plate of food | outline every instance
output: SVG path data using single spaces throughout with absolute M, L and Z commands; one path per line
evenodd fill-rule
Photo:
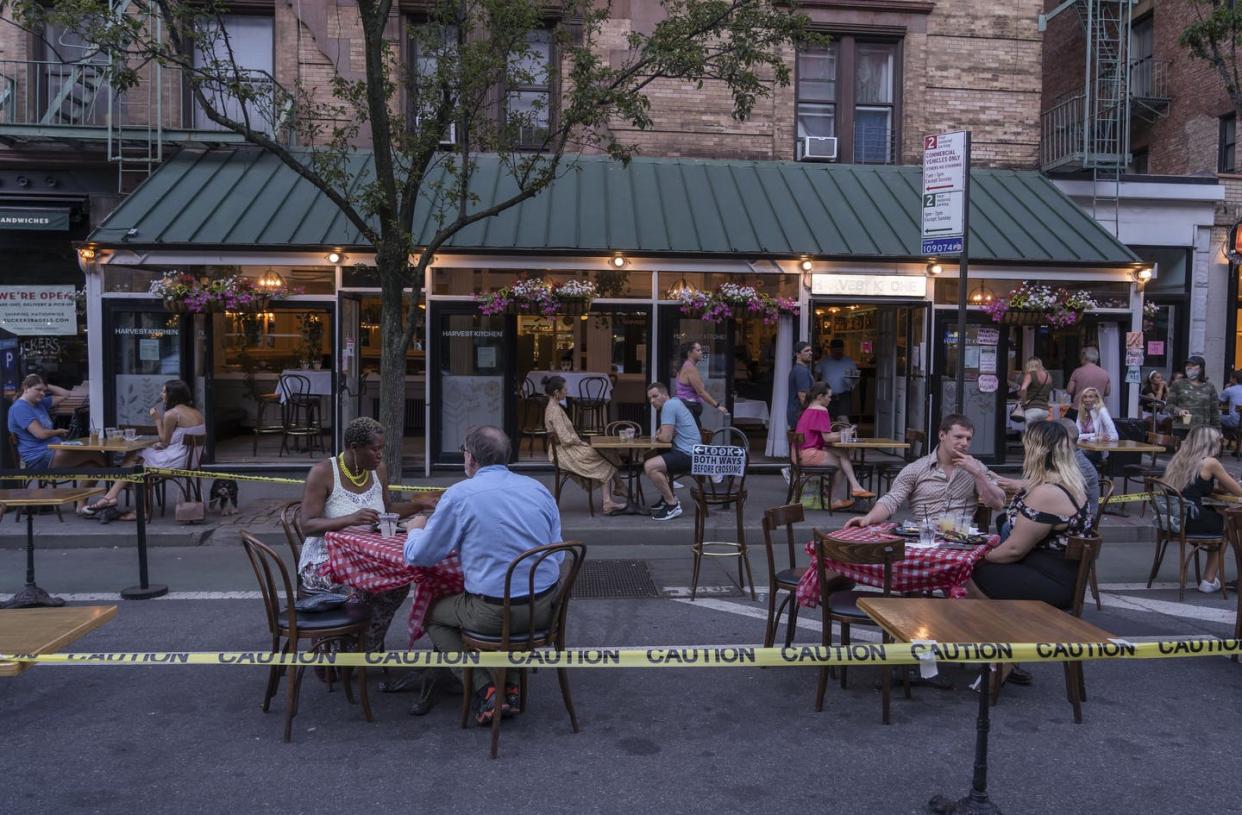
M 965 533 L 958 531 L 952 531 L 942 532 L 938 537 L 949 543 L 973 546 L 982 545 L 986 543 L 988 539 L 987 535 L 972 527 L 970 531 Z
M 900 523 L 891 530 L 892 533 L 903 537 L 918 537 L 920 532 L 918 524 L 911 520 L 905 520 Z

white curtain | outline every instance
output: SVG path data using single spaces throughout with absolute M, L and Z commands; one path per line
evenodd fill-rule
M 765 448 L 765 455 L 785 459 L 789 453 L 786 435 L 786 408 L 788 396 L 788 380 L 792 362 L 792 352 L 794 328 L 794 317 L 787 315 L 779 317 L 774 352 L 774 369 L 767 442 Z
M 1108 373 L 1110 382 L 1110 394 L 1105 399 L 1105 403 L 1110 414 L 1115 417 L 1122 415 L 1119 408 L 1121 388 L 1124 383 L 1124 369 L 1120 367 L 1121 358 L 1120 345 L 1120 329 L 1118 323 L 1101 323 L 1098 327 L 1098 336 L 1101 364 Z

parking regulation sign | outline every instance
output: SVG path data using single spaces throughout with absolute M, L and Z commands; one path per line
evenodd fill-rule
M 922 199 L 922 230 L 921 253 L 927 255 L 946 255 L 959 254 L 963 251 L 965 230 L 966 179 L 969 163 L 966 131 L 924 136 L 924 149 Z

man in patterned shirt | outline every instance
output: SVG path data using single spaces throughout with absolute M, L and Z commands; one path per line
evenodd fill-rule
M 969 417 L 958 414 L 950 414 L 942 419 L 939 427 L 938 446 L 929 454 L 909 464 L 898 474 L 889 491 L 878 499 L 870 512 L 863 516 L 852 518 L 845 524 L 846 528 L 872 525 L 887 520 L 905 504 L 909 505 L 914 518 L 937 517 L 946 512 L 968 510 L 972 512 L 980 501 L 993 509 L 1000 509 L 1005 503 L 1005 493 L 989 477 L 987 468 L 968 453 L 975 429 Z

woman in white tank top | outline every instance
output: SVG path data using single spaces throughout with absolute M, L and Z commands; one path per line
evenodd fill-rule
M 404 516 L 434 507 L 439 494 L 413 494 L 410 501 L 393 502 L 387 488 L 386 469 L 383 464 L 384 427 L 370 417 L 358 417 L 346 427 L 343 438 L 344 451 L 338 456 L 315 464 L 309 472 L 302 500 L 302 524 L 305 537 L 298 567 L 300 582 L 310 592 L 332 591 L 359 594 L 372 609 L 372 621 L 365 645 L 368 651 L 384 651 L 384 637 L 395 613 L 408 594 L 409 585 L 385 592 L 364 592 L 333 583 L 322 571 L 328 556 L 323 534 L 353 526 L 375 524 L 380 512 L 394 512 Z

